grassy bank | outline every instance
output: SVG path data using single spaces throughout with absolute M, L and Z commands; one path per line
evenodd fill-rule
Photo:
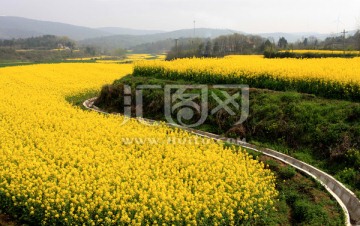
M 240 110 L 233 109 L 237 113 L 233 116 L 223 110 L 208 116 L 205 122 L 197 127 L 199 129 L 218 134 L 222 134 L 228 137 L 245 139 L 249 142 L 273 148 L 284 153 L 288 154 L 313 165 L 331 174 L 344 183 L 360 197 L 360 104 L 346 101 L 332 100 L 317 98 L 313 95 L 301 94 L 293 92 L 279 92 L 261 89 L 250 89 L 250 110 L 248 119 L 241 125 L 233 125 L 238 121 L 241 114 Z M 135 86 L 143 84 L 159 85 L 163 88 L 167 84 L 186 84 L 186 81 L 175 81 L 144 77 L 128 76 L 116 81 L 111 85 L 104 86 L 98 99 L 96 105 L 111 112 L 123 112 L 124 107 L 123 90 L 123 84 L 132 86 L 132 112 L 135 116 Z M 164 113 L 164 94 L 163 89 L 149 89 L 143 91 L 143 111 L 144 117 L 159 120 L 166 120 Z M 209 102 L 209 109 L 213 109 L 218 103 L 210 97 Z M 214 92 L 219 96 L 223 95 L 219 90 L 210 89 L 210 92 Z M 174 111 L 171 118 L 175 119 L 179 111 Z M 200 115 L 194 115 L 193 122 L 199 120 Z M 197 89 L 190 92 L 199 92 Z M 191 120 L 186 123 L 192 124 Z

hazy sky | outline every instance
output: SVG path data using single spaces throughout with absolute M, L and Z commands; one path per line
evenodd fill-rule
M 327 33 L 338 32 L 343 29 L 354 29 L 360 26 L 360 0 L 242 0 L 142 0 L 22 0 L 0 0 L 0 15 L 13 16 L 18 16 L 36 19 L 61 22 L 90 27 L 107 27 L 112 26 L 141 29 L 173 30 L 193 27 L 193 21 L 196 20 L 196 27 L 225 28 L 251 33 L 270 32 L 314 32 Z

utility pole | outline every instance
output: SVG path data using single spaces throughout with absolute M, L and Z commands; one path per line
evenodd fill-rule
M 347 32 L 348 34 L 347 30 L 346 32 L 344 28 L 343 32 L 341 32 L 343 35 L 343 49 L 345 55 L 345 36 Z
M 175 39 L 176 55 L 176 58 L 178 58 L 178 39 Z
M 193 24 L 194 24 L 193 31 L 193 37 L 191 43 L 192 41 L 192 47 L 194 55 L 193 57 L 195 57 L 196 48 L 195 45 L 195 25 L 196 21 L 194 19 Z

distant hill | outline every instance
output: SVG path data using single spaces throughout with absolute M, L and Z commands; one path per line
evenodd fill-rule
M 63 23 L 43 21 L 36 20 L 19 17 L 4 16 L 0 16 L 0 39 L 25 38 L 43 35 L 67 36 L 72 39 L 77 40 L 82 40 L 82 39 L 99 37 L 111 35 L 110 33 L 103 31 L 95 29 L 79 26 L 72 25 Z
M 9 16 L 0 16 L 0 39 L 26 38 L 44 35 L 66 36 L 77 41 L 86 39 L 85 43 L 101 44 L 101 42 L 105 41 L 105 46 L 111 46 L 114 44 L 119 47 L 128 47 L 148 42 L 163 40 L 171 38 L 193 37 L 194 33 L 193 29 L 186 29 L 167 32 L 159 30 L 141 30 L 117 27 L 111 27 L 91 28 L 56 22 L 43 21 L 19 17 Z M 233 34 L 235 31 L 224 29 L 216 29 L 198 28 L 195 33 L 196 37 L 208 37 L 212 38 L 220 35 Z
M 99 47 L 105 49 L 114 48 L 130 48 L 134 46 L 141 45 L 145 43 L 149 43 L 156 42 L 162 40 L 182 38 L 193 37 L 194 35 L 194 29 L 183 29 L 181 30 L 145 35 L 115 35 L 84 40 L 79 43 L 86 45 L 95 45 Z M 307 37 L 313 36 L 320 40 L 323 40 L 327 37 L 336 36 L 340 36 L 340 33 L 336 34 L 324 34 L 309 32 L 287 33 L 277 32 L 272 33 L 264 33 L 256 34 L 266 39 L 273 39 L 276 44 L 280 37 L 285 37 L 289 43 L 293 43 Z M 244 32 L 226 29 L 199 28 L 195 30 L 195 36 L 201 38 L 213 38 L 217 37 L 221 35 L 227 35 L 235 33 L 246 34 L 250 34 Z M 356 31 L 349 31 L 348 35 L 353 35 Z
M 143 30 L 127 28 L 115 27 L 103 27 L 95 29 L 105 32 L 110 33 L 114 35 L 144 35 L 160 33 L 164 33 L 166 31 L 156 30 Z
M 217 37 L 221 35 L 227 35 L 235 33 L 243 33 L 243 32 L 227 29 L 222 29 L 202 28 L 196 28 L 195 33 L 195 37 L 204 38 L 213 38 Z M 181 38 L 194 37 L 194 30 L 192 29 L 180 29 L 182 30 L 177 30 L 160 34 L 156 34 L 160 36 L 163 35 L 169 36 L 167 37 L 169 38 Z
M 166 32 L 158 30 L 141 30 L 117 27 L 111 27 L 91 28 L 56 22 L 43 21 L 19 17 L 7 16 L 0 16 L 0 39 L 25 38 L 46 35 L 66 36 L 73 40 L 80 41 L 80 44 L 85 45 L 95 45 L 104 49 L 125 48 L 129 48 L 146 43 L 151 43 L 163 40 L 194 37 L 194 29 L 185 29 Z M 280 37 L 285 37 L 288 42 L 295 42 L 305 37 L 314 36 L 321 40 L 331 36 L 339 36 L 341 33 L 333 34 L 323 34 L 306 32 L 292 33 L 287 33 L 276 32 L 272 33 L 264 33 L 256 34 L 266 38 L 273 38 L 276 43 Z M 196 28 L 195 32 L 195 36 L 201 38 L 214 38 L 223 35 L 227 35 L 235 33 L 247 34 L 243 32 L 226 29 Z M 354 34 L 355 31 L 350 31 L 347 35 Z
M 117 35 L 97 38 L 89 39 L 84 40 L 80 41 L 80 44 L 85 45 L 94 45 L 99 47 L 103 49 L 120 48 L 129 48 L 146 43 L 150 43 L 155 42 L 162 40 L 182 38 L 193 37 L 194 35 L 194 29 L 183 29 L 174 31 L 161 33 L 145 35 Z M 195 31 L 195 36 L 202 38 L 213 38 L 217 37 L 221 35 L 227 35 L 235 33 L 241 33 L 232 30 L 224 29 L 197 28 Z

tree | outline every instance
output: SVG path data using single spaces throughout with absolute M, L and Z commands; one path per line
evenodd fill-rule
M 315 49 L 318 43 L 318 41 L 316 37 L 314 36 L 310 36 L 308 39 L 308 44 L 310 45 Z
M 308 38 L 305 38 L 303 41 L 303 45 L 306 47 L 308 44 Z
M 278 46 L 279 48 L 283 48 L 283 49 L 287 47 L 288 43 L 286 39 L 283 37 L 281 37 L 278 42 Z
M 360 29 L 359 29 L 354 36 L 355 39 L 357 43 L 357 48 L 359 52 L 360 50 Z
M 120 56 L 118 57 L 126 55 L 127 51 L 126 50 L 121 48 L 116 48 L 118 49 L 114 49 L 112 52 L 112 55 L 116 56 Z
M 206 57 L 210 57 L 212 54 L 212 45 L 211 40 L 208 40 L 205 47 L 205 52 L 204 56 Z
M 86 46 L 85 49 L 85 53 L 89 55 L 94 56 L 96 55 L 96 51 L 95 47 L 91 46 Z
M 260 49 L 261 52 L 267 51 L 268 52 L 274 52 L 274 46 L 270 41 L 268 38 L 264 43 L 261 44 Z
M 220 45 L 218 41 L 215 41 L 213 47 L 213 51 L 212 51 L 215 56 L 219 56 L 220 54 Z

